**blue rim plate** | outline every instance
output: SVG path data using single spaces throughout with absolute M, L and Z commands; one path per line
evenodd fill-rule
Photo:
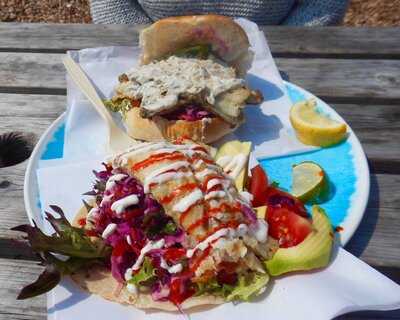
M 349 135 L 346 141 L 334 147 L 321 149 L 305 153 L 268 159 L 261 159 L 260 163 L 267 172 L 270 180 L 279 182 L 279 186 L 290 191 L 291 179 L 291 166 L 303 161 L 314 161 L 320 164 L 327 173 L 332 185 L 332 197 L 321 206 L 326 209 L 333 225 L 342 227 L 340 234 L 341 245 L 345 245 L 350 239 L 356 230 L 364 214 L 368 201 L 370 185 L 369 170 L 365 154 L 359 141 L 352 129 L 348 126 Z M 24 200 L 28 217 L 31 222 L 35 221 L 42 222 L 42 218 L 36 172 L 39 167 L 40 160 L 48 160 L 62 158 L 64 143 L 66 114 L 64 112 L 44 133 L 37 144 L 29 160 L 25 176 L 24 187 Z M 327 114 L 334 119 L 344 121 L 330 106 L 309 92 L 291 83 L 285 82 L 288 93 L 293 103 L 306 99 L 315 98 L 319 111 Z

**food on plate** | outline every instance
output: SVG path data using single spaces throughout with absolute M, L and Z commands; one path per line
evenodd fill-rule
M 293 166 L 292 175 L 292 189 L 291 193 L 297 198 L 303 202 L 307 202 L 320 203 L 324 201 L 329 194 L 329 184 L 328 180 L 327 175 L 321 166 L 314 162 L 309 161 L 305 161 L 301 163 Z
M 261 93 L 247 88 L 243 77 L 252 58 L 247 36 L 243 29 L 230 18 L 216 15 L 176 17 L 159 20 L 140 33 L 140 44 L 143 50 L 140 64 L 119 77 L 119 83 L 116 87 L 114 97 L 105 103 L 111 110 L 121 112 L 128 132 L 135 139 L 150 141 L 166 139 L 172 140 L 183 136 L 206 143 L 212 142 L 234 130 L 244 121 L 243 109 L 246 103 L 260 103 L 263 99 Z
M 242 172 L 247 171 L 249 144 L 236 141 L 224 146 L 219 152 L 223 157 L 230 156 L 232 163 L 229 169 L 221 167 L 214 159 L 207 146 L 185 139 L 180 139 L 174 142 L 140 142 L 104 163 L 104 170 L 95 173 L 96 181 L 88 195 L 93 197 L 77 215 L 72 226 L 66 219 L 61 209 L 55 206 L 51 208 L 61 216 L 56 218 L 47 213 L 47 218 L 57 233 L 51 236 L 44 235 L 36 226 L 24 225 L 14 229 L 26 232 L 32 249 L 40 254 L 47 268 L 37 281 L 22 290 L 19 299 L 28 298 L 50 290 L 67 274 L 82 288 L 109 300 L 138 307 L 165 310 L 182 310 L 201 305 L 219 304 L 228 301 L 247 301 L 262 293 L 265 289 L 271 275 L 322 267 L 328 263 L 332 241 L 329 220 L 323 219 L 322 211 L 315 207 L 310 218 L 301 202 L 289 194 L 267 185 L 263 195 L 257 194 L 263 207 L 253 210 L 254 195 L 247 191 L 248 180 L 239 185 L 244 190 L 238 191 L 235 181 Z M 258 175 L 257 182 L 268 181 L 263 170 L 253 168 L 251 181 Z M 70 257 L 60 260 L 54 253 Z
M 238 191 L 243 191 L 247 180 L 248 169 L 248 161 L 251 149 L 251 142 L 241 142 L 237 140 L 233 140 L 226 143 L 221 146 L 218 150 L 216 156 L 216 160 L 217 164 L 221 166 L 225 172 L 229 174 L 234 168 L 241 168 L 241 171 L 237 173 L 233 172 L 231 173 L 236 176 L 235 181 L 235 185 Z
M 347 128 L 346 124 L 337 121 L 329 118 L 329 117 L 317 111 L 316 106 L 316 102 L 313 98 L 309 100 L 300 102 L 293 105 L 290 111 L 290 120 L 292 125 L 295 130 L 298 139 L 305 144 L 310 145 L 325 147 L 337 144 L 345 139 L 347 134 Z
M 279 248 L 271 259 L 265 262 L 265 264 L 270 275 L 277 276 L 289 272 L 310 270 L 325 267 L 330 261 L 332 246 L 334 239 L 332 228 L 329 219 L 323 209 L 316 205 L 312 207 L 312 230 L 302 242 L 294 246 L 287 248 Z

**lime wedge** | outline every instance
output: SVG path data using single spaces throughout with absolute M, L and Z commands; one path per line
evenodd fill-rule
M 292 125 L 295 130 L 298 139 L 305 144 L 324 147 L 327 147 L 338 143 L 346 138 L 346 134 L 347 128 L 346 124 L 337 121 L 329 118 L 329 117 L 320 113 L 316 109 L 316 102 L 313 98 L 309 100 L 300 102 L 293 105 L 290 111 L 290 120 Z
M 327 177 L 325 172 L 319 165 L 315 163 L 310 161 L 306 161 L 294 166 L 293 165 L 292 178 L 292 194 L 296 197 L 303 202 L 308 202 L 319 203 L 323 201 L 326 197 L 328 193 L 328 189 L 329 185 Z

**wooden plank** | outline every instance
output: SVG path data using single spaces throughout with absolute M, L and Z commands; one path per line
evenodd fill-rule
M 400 75 L 398 71 L 400 67 L 400 60 L 363 60 L 341 59 L 293 59 L 279 58 L 275 60 L 278 68 L 288 74 L 291 82 L 297 84 L 324 99 L 328 100 L 345 102 L 358 101 L 355 103 L 371 103 L 371 99 L 383 101 L 387 101 L 395 98 L 398 105 L 400 96 L 397 89 L 400 82 Z
M 334 27 L 318 27 L 308 28 L 296 27 L 268 26 L 262 28 L 266 34 L 272 51 L 277 56 L 324 56 L 343 56 L 360 57 L 371 56 L 391 58 L 400 56 L 400 45 L 398 41 L 398 28 L 356 28 Z M 113 25 L 43 24 L 1 23 L 0 28 L 0 51 L 44 51 L 63 52 L 67 49 L 77 49 L 100 46 L 123 45 L 138 45 L 138 32 L 143 26 Z
M 0 259 L 0 294 L 2 298 L 0 301 L 0 320 L 46 319 L 46 301 L 45 296 L 41 296 L 23 301 L 19 301 L 15 299 L 20 289 L 25 285 L 36 279 L 42 268 L 31 261 L 21 260 Z M 337 318 L 337 320 L 342 319 L 351 320 L 399 319 L 400 315 L 400 311 L 391 311 L 389 312 L 359 312 Z M 398 270 L 388 272 L 394 281 L 400 282 L 400 275 Z M 15 270 L 18 270 L 18 276 L 16 276 Z
M 371 104 L 367 105 L 353 104 L 339 104 L 335 103 L 331 105 L 349 124 L 359 139 L 368 157 L 371 171 L 377 173 L 400 173 L 400 151 L 398 139 L 400 135 L 400 103 L 397 105 L 379 105 Z
M 400 75 L 398 71 L 400 67 L 400 60 L 363 60 L 341 59 L 296 59 L 278 58 L 276 60 L 278 67 L 287 73 L 291 81 L 307 89 L 317 95 L 329 99 L 337 99 L 367 103 L 373 99 L 386 102 L 393 100 L 391 104 L 400 102 L 400 93 L 398 89 L 400 82 Z M 65 70 L 61 63 L 61 54 L 29 53 L 18 53 L 0 52 L 0 92 L 10 92 L 39 93 L 63 94 L 65 90 Z
M 15 299 L 21 288 L 35 280 L 43 268 L 32 261 L 4 259 L 0 259 L 0 296 L 2 297 L 0 300 L 0 320 L 42 319 L 42 320 L 46 319 L 46 297 L 42 296 L 26 300 L 19 301 Z

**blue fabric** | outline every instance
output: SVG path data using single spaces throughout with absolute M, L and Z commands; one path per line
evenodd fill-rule
M 348 4 L 348 0 L 251 0 L 247 1 L 237 0 L 226 1 L 216 0 L 198 1 L 200 0 L 91 0 L 91 12 L 94 23 L 103 23 L 108 24 L 117 23 L 125 23 L 138 24 L 149 23 L 167 17 L 194 14 L 203 14 L 212 13 L 235 17 L 243 17 L 262 25 L 296 25 L 301 26 L 334 25 L 340 23 L 345 13 Z

